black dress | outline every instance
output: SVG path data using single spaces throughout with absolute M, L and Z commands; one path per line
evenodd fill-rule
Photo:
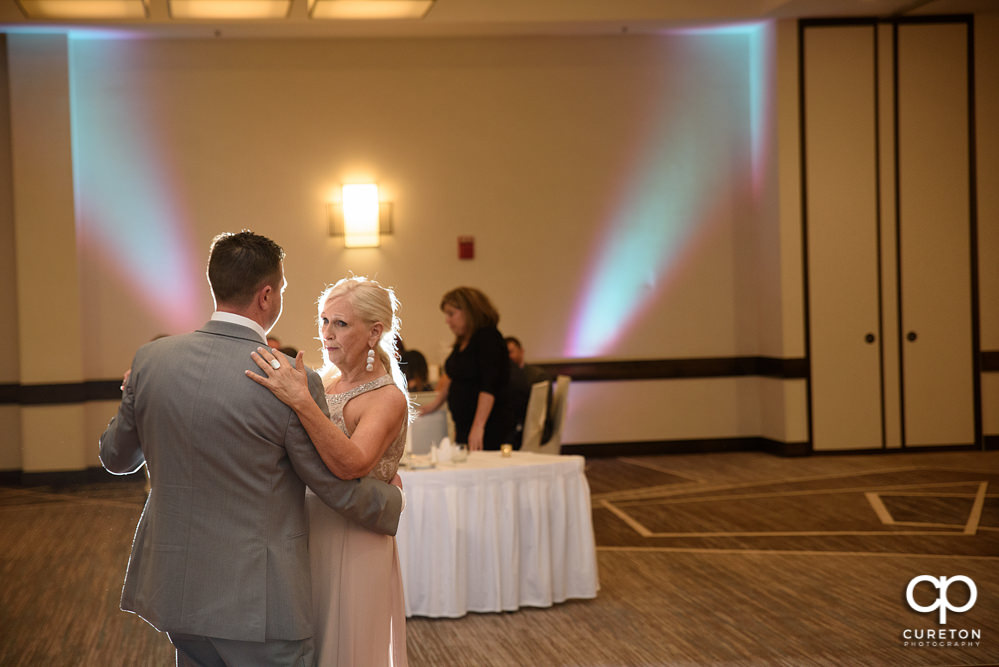
M 483 448 L 487 450 L 498 450 L 501 444 L 508 441 L 513 423 L 508 399 L 509 359 L 507 348 L 501 333 L 494 327 L 482 327 L 473 334 L 463 351 L 456 344 L 445 363 L 445 371 L 450 380 L 448 395 L 448 404 L 455 426 L 455 435 L 457 443 L 467 443 L 474 418 L 480 392 L 490 393 L 494 398 L 494 404 L 485 427 Z

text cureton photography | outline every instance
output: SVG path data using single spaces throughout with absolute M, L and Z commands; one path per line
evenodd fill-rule
M 930 614 L 937 611 L 937 617 L 940 627 L 906 628 L 901 633 L 903 647 L 956 647 L 981 646 L 982 629 L 964 627 L 956 628 L 942 627 L 948 624 L 948 613 L 961 614 L 972 609 L 978 599 L 978 588 L 972 579 L 963 575 L 934 577 L 929 575 L 921 575 L 911 578 L 906 588 L 905 597 L 908 607 L 919 613 Z M 955 593 L 956 602 L 952 601 L 949 593 L 951 584 L 959 584 Z

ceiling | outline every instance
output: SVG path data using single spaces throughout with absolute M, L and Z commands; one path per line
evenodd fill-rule
M 249 21 L 179 21 L 170 19 L 166 0 L 147 0 L 150 16 L 139 21 L 66 23 L 25 19 L 15 0 L 0 0 L 0 32 L 72 30 L 83 34 L 89 31 L 104 35 L 166 37 L 272 37 L 276 38 L 345 37 L 418 37 L 504 35 L 561 35 L 649 33 L 668 29 L 784 18 L 913 16 L 939 14 L 999 12 L 999 0 L 438 0 L 423 19 L 399 21 L 343 21 L 313 20 L 308 17 L 307 0 L 293 0 L 288 17 L 277 20 Z

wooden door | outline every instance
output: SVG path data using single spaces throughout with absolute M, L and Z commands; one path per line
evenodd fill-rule
M 801 32 L 803 185 L 806 249 L 812 445 L 815 451 L 974 444 L 978 436 L 974 294 L 974 214 L 971 148 L 969 23 L 962 21 L 899 21 L 883 26 L 872 23 L 806 23 Z
M 973 444 L 975 440 L 975 385 L 971 256 L 972 248 L 969 112 L 969 80 L 968 25 L 962 22 L 941 24 L 900 24 L 897 30 L 897 156 L 899 287 L 903 416 L 903 441 L 907 446 Z
M 879 226 L 875 57 L 875 25 L 815 27 L 803 31 L 805 184 L 809 314 L 809 354 L 811 365 L 811 412 L 813 449 L 818 450 L 881 448 L 882 432 L 880 341 Z

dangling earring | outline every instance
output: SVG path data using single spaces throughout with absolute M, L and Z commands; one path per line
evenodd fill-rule
M 367 354 L 365 370 L 368 372 L 372 372 L 375 358 L 375 354 L 374 349 L 370 348 Z

